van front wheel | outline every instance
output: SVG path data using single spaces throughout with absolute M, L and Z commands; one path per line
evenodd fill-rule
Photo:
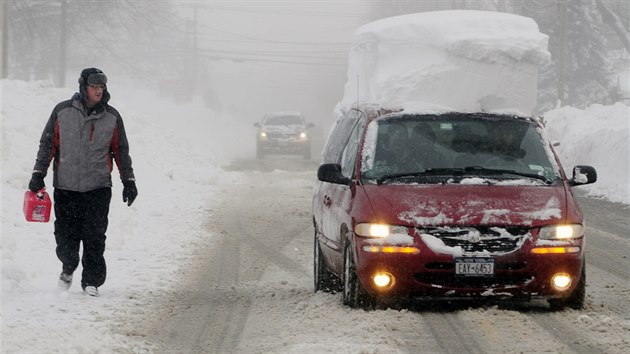
M 372 305 L 371 297 L 364 289 L 359 280 L 356 274 L 356 269 L 353 256 L 352 248 L 349 242 L 344 246 L 343 269 L 343 291 L 342 296 L 343 304 L 353 308 L 357 308 L 361 307 L 366 308 Z
M 317 292 L 321 291 L 331 293 L 337 292 L 339 285 L 338 281 L 330 270 L 326 266 L 325 262 L 321 253 L 321 247 L 317 238 L 317 231 L 314 240 L 314 291 Z

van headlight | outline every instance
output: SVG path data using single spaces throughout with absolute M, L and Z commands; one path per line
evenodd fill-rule
M 583 236 L 583 226 L 579 224 L 571 224 L 569 225 L 555 225 L 542 227 L 539 232 L 538 239 L 556 240 L 561 240 L 574 239 L 579 238 Z
M 406 227 L 389 225 L 385 224 L 371 223 L 360 223 L 355 226 L 354 231 L 357 236 L 366 237 L 373 237 L 384 238 L 390 235 L 395 234 L 402 234 L 407 235 L 408 231 Z

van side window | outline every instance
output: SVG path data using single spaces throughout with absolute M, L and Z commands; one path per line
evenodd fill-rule
M 360 113 L 354 110 L 349 112 L 337 121 L 336 124 L 327 140 L 323 153 L 323 163 L 341 163 L 341 155 L 356 124 Z
M 354 170 L 356 160 L 357 156 L 358 147 L 361 134 L 365 125 L 365 119 L 361 118 L 356 125 L 351 134 L 342 155 L 341 163 L 342 171 L 342 175 L 348 177 L 352 177 Z

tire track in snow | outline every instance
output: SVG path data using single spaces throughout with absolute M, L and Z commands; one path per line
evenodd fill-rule
M 217 333 L 204 341 L 211 343 L 216 352 L 234 352 L 237 348 L 254 300 L 258 292 L 257 286 L 251 286 L 258 283 L 266 270 L 274 265 L 296 277 L 302 278 L 308 275 L 300 264 L 283 254 L 281 250 L 304 229 L 304 224 L 292 223 L 285 213 L 292 208 L 291 204 L 296 202 L 290 197 L 282 198 L 283 190 L 282 183 L 276 180 L 279 176 L 263 174 L 248 179 L 249 183 L 236 186 L 224 194 L 233 201 L 223 203 L 221 217 L 212 224 L 223 224 L 223 239 L 234 248 L 234 252 L 222 252 L 230 248 L 222 247 L 220 264 L 221 276 L 220 284 L 226 285 L 231 284 L 232 290 L 238 294 L 232 303 L 225 305 L 223 312 L 227 312 L 224 324 Z M 256 193 L 262 184 L 267 190 L 263 193 Z M 268 196 L 280 196 L 277 200 Z
M 451 353 L 455 354 L 464 353 L 485 353 L 488 351 L 483 349 L 473 335 L 462 323 L 467 322 L 460 319 L 458 313 L 426 313 L 421 315 L 428 325 L 433 336 L 443 350 L 443 353 Z
M 203 248 L 204 252 L 200 252 L 195 256 L 196 261 L 187 267 L 181 268 L 189 271 L 188 278 L 183 281 L 183 286 L 172 293 L 168 302 L 168 319 L 162 323 L 156 339 L 161 342 L 166 352 L 178 352 L 199 353 L 220 352 L 229 353 L 233 351 L 233 333 L 238 331 L 238 323 L 242 321 L 242 312 L 238 311 L 240 307 L 246 307 L 250 301 L 246 294 L 240 294 L 233 285 L 239 278 L 238 266 L 240 257 L 238 248 L 222 227 L 222 234 L 214 245 Z
M 530 318 L 549 333 L 553 335 L 557 340 L 565 344 L 568 349 L 572 352 L 580 354 L 594 354 L 607 353 L 598 344 L 591 341 L 591 338 L 584 336 L 584 332 L 577 331 L 571 320 L 569 320 L 568 316 L 562 314 L 556 315 L 542 312 L 542 313 L 529 314 Z
M 628 267 L 628 257 L 630 257 L 630 242 L 617 235 L 609 233 L 605 231 L 586 226 L 586 245 L 585 247 L 587 266 L 591 265 L 603 270 L 610 274 L 627 281 L 630 279 L 630 267 Z

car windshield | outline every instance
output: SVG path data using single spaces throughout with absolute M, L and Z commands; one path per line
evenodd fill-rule
M 559 179 L 559 167 L 554 163 L 553 154 L 548 148 L 537 125 L 528 119 L 506 116 L 475 114 L 444 114 L 442 115 L 410 115 L 386 117 L 370 122 L 364 143 L 361 172 L 364 180 L 380 183 L 391 180 L 401 181 L 437 183 L 447 178 L 460 181 L 465 178 L 474 177 L 499 180 L 529 180 L 550 183 Z
M 299 125 L 303 124 L 303 119 L 299 116 L 286 115 L 282 116 L 272 116 L 267 118 L 264 124 L 267 125 L 276 125 L 280 126 L 293 125 Z

